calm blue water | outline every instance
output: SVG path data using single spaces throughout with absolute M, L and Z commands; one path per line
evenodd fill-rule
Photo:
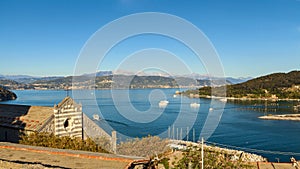
M 121 90 L 115 90 L 112 92 L 109 90 L 98 90 L 94 91 L 90 90 L 79 91 L 73 96 L 77 102 L 83 104 L 83 110 L 90 118 L 94 114 L 99 114 L 103 120 L 96 122 L 108 131 L 115 130 L 119 133 L 118 136 L 120 142 L 128 137 L 141 137 L 149 135 L 158 135 L 162 137 L 167 137 L 176 138 L 181 136 L 185 139 L 193 140 L 197 141 L 209 111 L 211 99 L 191 99 L 184 97 L 172 97 L 177 89 L 136 89 L 131 91 Z M 249 149 L 258 149 L 253 152 L 263 155 L 271 161 L 275 161 L 279 157 L 281 161 L 289 161 L 291 155 L 300 160 L 300 122 L 286 121 L 261 120 L 256 118 L 265 114 L 281 114 L 292 113 L 292 106 L 297 103 L 291 102 L 265 103 L 264 102 L 227 102 L 222 117 L 218 126 L 208 141 L 221 144 L 246 148 L 246 151 L 253 151 Z M 43 91 L 28 90 L 26 91 L 14 91 L 18 96 L 18 100 L 2 102 L 8 104 L 18 104 L 48 106 L 52 106 L 59 103 L 67 94 L 66 91 L 57 91 L 53 90 Z M 161 108 L 157 105 L 162 100 L 170 101 L 166 108 Z M 199 102 L 201 106 L 199 110 L 190 107 L 190 103 Z M 293 154 L 279 153 L 280 152 L 295 152 Z M 185 136 L 188 127 L 189 131 L 188 138 Z M 268 106 L 267 111 L 264 106 Z

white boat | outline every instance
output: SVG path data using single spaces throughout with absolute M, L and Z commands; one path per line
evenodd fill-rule
M 222 101 L 220 102 L 227 102 L 227 98 L 222 98 L 218 100 Z
M 100 119 L 99 115 L 97 114 L 93 114 L 93 119 L 99 121 Z
M 200 104 L 198 103 L 191 103 L 190 106 L 192 108 L 199 108 L 200 106 Z
M 162 108 L 166 107 L 168 105 L 169 101 L 165 100 L 163 100 L 159 102 L 159 107 Z
M 209 112 L 212 112 L 213 110 L 213 108 L 209 108 Z

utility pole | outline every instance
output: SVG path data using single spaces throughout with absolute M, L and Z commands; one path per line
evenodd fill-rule
M 186 137 L 186 141 L 190 140 L 189 139 L 189 127 L 187 125 L 187 131 L 186 132 L 187 136 Z
M 201 145 L 201 168 L 204 169 L 204 140 L 202 136 Z
M 184 139 L 182 137 L 182 128 L 180 128 L 180 140 Z
M 173 138 L 174 141 L 175 139 L 175 130 L 174 132 L 175 128 L 173 124 L 172 134 Z
M 195 128 L 193 128 L 193 142 L 195 142 Z

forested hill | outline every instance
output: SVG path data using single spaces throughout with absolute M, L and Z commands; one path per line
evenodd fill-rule
M 11 100 L 13 100 L 17 98 L 16 94 L 8 90 L 7 90 L 0 86 L 0 101 Z
M 295 99 L 300 99 L 300 71 L 293 71 L 288 73 L 276 73 L 256 78 L 240 84 L 231 85 L 227 85 L 227 97 L 233 97 L 240 98 L 244 97 L 249 98 L 264 98 Z M 199 96 L 204 96 L 211 95 L 211 87 L 205 87 L 195 91 L 189 91 L 186 93 L 192 93 L 199 92 Z

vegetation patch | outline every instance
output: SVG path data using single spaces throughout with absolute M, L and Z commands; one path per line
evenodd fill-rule
M 227 97 L 242 98 L 252 98 L 256 99 L 258 98 L 291 99 L 300 99 L 300 71 L 294 71 L 287 73 L 276 73 L 269 75 L 250 80 L 241 84 L 229 85 L 226 86 L 226 93 Z M 181 94 L 189 96 L 190 94 L 197 95 L 201 97 L 212 96 L 210 95 L 218 96 L 219 92 L 222 97 L 222 92 L 225 89 L 223 85 L 222 87 L 214 87 L 212 91 L 212 87 L 204 87 L 197 90 L 189 90 Z
M 13 100 L 15 100 L 17 97 L 18 96 L 14 93 L 6 89 L 0 85 L 0 101 Z
M 137 138 L 129 140 L 125 141 L 127 142 L 122 142 L 117 146 L 117 150 L 118 154 L 128 155 L 135 156 L 148 157 L 150 158 L 156 156 L 165 152 L 170 148 L 167 147 L 168 143 L 168 140 L 159 138 L 158 136 L 147 136 L 149 137 L 140 138 L 142 139 Z
M 21 144 L 29 145 L 34 146 L 39 146 L 55 148 L 62 149 L 66 149 L 79 150 L 95 152 L 105 153 L 109 153 L 97 144 L 93 140 L 89 138 L 85 140 L 83 140 L 80 138 L 73 138 L 66 136 L 60 137 L 53 135 L 55 134 L 44 133 L 40 133 L 36 132 L 31 134 L 21 136 L 21 140 L 18 142 Z

